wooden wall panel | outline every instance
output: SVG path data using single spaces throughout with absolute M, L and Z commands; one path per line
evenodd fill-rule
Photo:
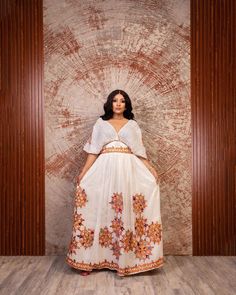
M 217 1 L 211 0 L 192 0 L 191 7 L 191 74 L 192 118 L 193 164 L 193 198 L 192 202 L 193 238 L 193 255 L 236 255 L 235 188 L 235 135 L 235 100 L 236 68 L 234 56 L 236 52 L 235 35 L 236 24 L 235 20 L 236 10 L 236 2 L 232 0 Z
M 0 35 L 1 64 L 0 75 L 0 96 L 1 100 L 0 111 L 1 126 L 0 131 L 0 212 L 0 228 L 1 232 L 0 239 L 0 255 L 41 255 L 45 253 L 45 214 L 44 191 L 44 149 L 43 90 L 43 31 L 42 0 L 36 1 L 18 1 L 0 0 L 0 7 L 1 28 Z

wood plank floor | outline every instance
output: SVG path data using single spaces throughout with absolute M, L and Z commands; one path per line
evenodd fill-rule
M 0 295 L 6 295 L 14 294 L 17 295 L 25 294 L 30 295 L 35 294 L 40 295 L 55 294 L 59 295 L 64 294 L 72 295 L 77 294 L 87 295 L 96 294 L 106 295 L 121 294 L 128 295 L 132 294 L 137 295 L 146 295 L 185 294 L 189 295 L 194 294 L 205 294 L 209 295 L 214 294 L 220 295 L 231 294 L 236 294 L 236 257 L 226 256 L 164 256 L 164 266 L 158 269 L 129 276 L 124 277 L 120 277 L 113 271 L 105 269 L 93 271 L 89 276 L 84 277 L 79 275 L 79 271 L 72 268 L 66 264 L 64 256 L 0 256 Z

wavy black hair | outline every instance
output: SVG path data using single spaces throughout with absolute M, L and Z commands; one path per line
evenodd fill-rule
M 130 98 L 126 92 L 122 90 L 118 89 L 117 89 L 113 91 L 108 95 L 107 100 L 104 104 L 104 106 L 103 106 L 105 114 L 101 115 L 100 117 L 104 120 L 108 120 L 112 118 L 113 116 L 113 112 L 112 108 L 113 102 L 113 98 L 118 94 L 124 95 L 123 96 L 125 100 L 125 105 L 126 109 L 125 109 L 123 114 L 125 118 L 129 119 L 134 119 L 134 115 L 132 112 L 132 104 Z

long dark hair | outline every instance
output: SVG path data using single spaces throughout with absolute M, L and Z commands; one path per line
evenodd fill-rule
M 103 120 L 108 120 L 113 117 L 113 112 L 112 107 L 113 103 L 113 99 L 116 95 L 120 93 L 124 97 L 125 101 L 125 105 L 126 109 L 125 109 L 123 114 L 125 118 L 129 119 L 134 119 L 134 115 L 132 112 L 132 104 L 130 99 L 128 95 L 125 91 L 117 89 L 113 91 L 108 95 L 107 100 L 104 104 L 104 106 L 103 106 L 105 114 L 100 116 Z

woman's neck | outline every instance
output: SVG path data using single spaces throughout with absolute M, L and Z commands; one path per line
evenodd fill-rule
M 121 120 L 125 118 L 123 115 L 124 114 L 113 114 L 113 119 Z

